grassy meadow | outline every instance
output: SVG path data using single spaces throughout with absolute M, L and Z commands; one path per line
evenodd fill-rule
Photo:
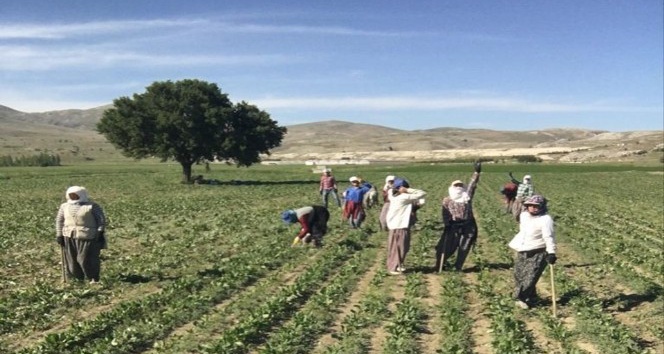
M 278 215 L 285 209 L 319 203 L 318 177 L 309 166 L 255 166 L 244 168 L 213 164 L 209 172 L 196 165 L 193 173 L 221 181 L 219 185 L 181 185 L 181 169 L 178 164 L 130 162 L 122 164 L 92 164 L 42 168 L 0 168 L 0 317 L 0 353 L 644 353 L 664 352 L 664 175 L 661 165 L 529 165 L 485 164 L 473 205 L 480 229 L 479 239 L 462 272 L 432 272 L 435 245 L 442 230 L 440 203 L 451 180 L 468 180 L 473 172 L 470 164 L 436 164 L 332 166 L 342 192 L 350 175 L 358 175 L 380 187 L 388 173 L 407 178 L 413 187 L 428 191 L 426 206 L 420 209 L 404 276 L 389 276 L 385 270 L 386 234 L 378 230 L 378 209 L 369 210 L 364 228 L 354 231 L 340 221 L 340 209 L 331 206 L 330 230 L 321 249 L 289 246 L 298 228 L 281 223 Z M 500 190 L 510 170 L 518 178 L 527 173 L 533 175 L 535 189 L 550 199 L 549 210 L 555 219 L 560 258 L 554 269 L 557 317 L 551 315 L 551 302 L 527 311 L 516 308 L 510 298 L 512 283 L 512 254 L 507 245 L 519 226 L 503 211 Z M 54 219 L 67 187 L 81 184 L 104 209 L 108 220 L 108 249 L 102 251 L 102 285 L 62 283 L 60 250 L 55 241 Z M 548 268 L 537 287 L 545 299 L 553 295 Z

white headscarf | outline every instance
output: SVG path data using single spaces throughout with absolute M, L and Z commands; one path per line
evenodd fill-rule
M 466 186 L 453 186 L 455 185 L 453 184 L 457 182 L 456 180 L 448 189 L 448 193 L 450 198 L 455 202 L 460 203 L 467 203 L 470 199 L 470 198 L 465 187 Z
M 66 193 L 66 197 L 67 203 L 74 204 L 74 203 L 83 202 L 87 202 L 88 200 L 88 196 L 87 191 L 84 187 L 78 186 L 72 186 L 67 189 Z M 69 194 L 73 194 L 71 193 L 78 195 L 79 199 L 78 200 L 74 200 L 70 199 Z
M 395 178 L 396 177 L 392 175 L 388 175 L 385 180 L 385 184 L 383 188 L 383 190 L 387 190 L 391 188 L 391 187 L 389 183 L 391 181 L 393 182 Z

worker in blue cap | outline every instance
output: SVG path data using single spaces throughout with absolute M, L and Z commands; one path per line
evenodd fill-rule
M 307 206 L 296 209 L 285 210 L 281 215 L 282 221 L 288 224 L 300 223 L 301 227 L 300 230 L 293 240 L 292 246 L 302 245 L 313 242 L 313 246 L 320 247 L 322 244 L 322 238 L 327 232 L 327 224 L 330 215 L 328 209 L 322 206 L 315 205 L 313 206 Z
M 392 275 L 397 275 L 405 272 L 404 262 L 410 247 L 411 228 L 414 223 L 414 209 L 423 204 L 426 192 L 410 187 L 409 183 L 403 178 L 394 178 L 393 187 L 388 196 L 390 203 L 386 216 L 387 226 L 389 230 L 388 239 L 387 272 Z

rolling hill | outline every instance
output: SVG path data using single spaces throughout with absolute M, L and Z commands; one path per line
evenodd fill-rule
M 353 159 L 410 161 L 415 160 L 448 160 L 463 157 L 505 157 L 517 155 L 536 155 L 546 160 L 566 162 L 658 160 L 664 147 L 664 131 L 614 132 L 565 128 L 534 131 L 501 131 L 485 129 L 465 129 L 446 127 L 424 130 L 406 131 L 382 126 L 338 121 L 324 121 L 287 126 L 288 132 L 281 146 L 273 150 L 268 159 L 284 161 L 298 161 L 316 159 Z M 116 149 L 93 129 L 109 105 L 86 110 L 66 110 L 36 113 L 25 113 L 0 105 L 0 155 L 29 155 L 44 152 L 57 153 L 66 161 L 104 161 L 127 160 Z

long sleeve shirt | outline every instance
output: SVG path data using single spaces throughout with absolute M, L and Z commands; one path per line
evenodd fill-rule
M 72 214 L 76 215 L 83 204 L 79 203 L 75 203 L 71 204 L 67 203 L 63 203 L 60 207 L 56 216 L 55 221 L 56 237 L 63 236 L 70 236 L 68 235 L 63 235 L 63 231 L 65 220 L 65 210 L 69 210 Z M 103 232 L 105 228 L 106 224 L 106 220 L 105 215 L 102 208 L 96 203 L 86 202 L 85 205 L 92 205 L 91 212 L 94 218 L 96 223 L 96 227 L 98 232 Z
M 337 189 L 336 181 L 334 177 L 335 176 L 330 176 L 322 175 L 320 181 L 320 185 L 319 189 L 320 191 L 332 189 Z
M 526 198 L 532 196 L 534 193 L 534 189 L 532 184 L 528 183 L 522 183 L 518 185 L 517 194 L 517 198 Z
M 395 229 L 402 229 L 409 228 L 410 224 L 410 219 L 413 206 L 419 199 L 423 198 L 426 194 L 424 191 L 412 188 L 408 188 L 406 193 L 402 193 L 397 195 L 389 194 L 388 198 L 390 202 L 386 217 L 387 225 L 390 230 Z
M 532 215 L 527 211 L 520 214 L 520 224 L 519 232 L 510 243 L 509 246 L 515 250 L 520 252 L 540 249 L 545 248 L 547 253 L 556 253 L 556 248 L 554 226 L 554 222 L 550 215 Z
M 310 206 L 306 206 L 308 207 L 303 207 L 295 210 L 296 215 L 298 220 L 301 225 L 301 228 L 297 236 L 301 238 L 305 236 L 307 233 L 311 233 L 311 226 L 313 226 L 309 224 L 309 215 L 314 212 L 314 208 Z
M 442 217 L 444 225 L 448 225 L 452 222 L 469 220 L 474 219 L 474 216 L 472 208 L 472 200 L 478 184 L 480 175 L 478 172 L 474 172 L 468 185 L 466 192 L 470 199 L 466 202 L 456 202 L 451 198 L 449 196 L 444 198 L 442 204 Z
M 372 185 L 366 186 L 362 185 L 364 186 L 357 186 L 359 187 L 352 186 L 347 189 L 343 194 L 345 199 L 356 203 L 362 203 L 364 195 L 365 194 L 370 190 L 371 186 Z

